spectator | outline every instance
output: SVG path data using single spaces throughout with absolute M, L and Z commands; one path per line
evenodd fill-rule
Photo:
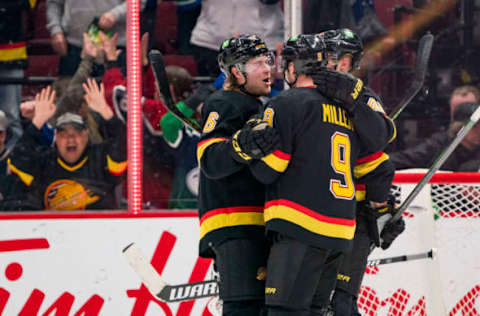
M 235 1 L 213 0 L 203 0 L 202 3 L 201 13 L 193 30 L 190 42 L 193 44 L 194 56 L 199 76 L 206 76 L 217 77 L 220 72 L 217 62 L 217 58 L 218 50 L 224 39 L 243 33 L 257 34 L 264 39 L 268 47 L 275 47 L 276 43 L 283 42 L 283 15 L 279 1 L 271 1 L 273 4 L 264 4 L 270 1 L 251 0 Z
M 143 107 L 143 121 L 144 125 L 143 136 L 144 149 L 143 174 L 143 185 L 144 189 L 143 200 L 144 208 L 167 208 L 172 180 L 173 168 L 173 164 L 171 150 L 162 137 L 162 132 L 159 123 L 164 114 L 168 111 L 162 102 L 158 98 L 154 97 L 154 81 L 148 62 L 147 52 L 148 50 L 148 33 L 144 33 L 141 40 L 142 54 L 141 58 L 144 69 L 149 78 L 142 80 L 144 84 L 142 103 Z M 114 38 L 107 38 L 102 35 L 106 62 L 106 70 L 103 81 L 107 98 L 107 102 L 114 112 L 117 117 L 124 123 L 126 123 L 127 115 L 127 101 L 126 80 L 117 63 L 118 51 Z M 125 183 L 119 195 L 126 196 L 126 183 Z
M 453 115 L 454 111 L 460 104 L 468 102 L 477 103 L 480 99 L 480 90 L 474 86 L 469 85 L 465 85 L 457 88 L 452 92 L 450 99 L 450 119 L 453 120 Z
M 23 184 L 18 180 L 18 178 L 10 173 L 7 166 L 7 162 L 9 151 L 7 151 L 5 147 L 6 137 L 8 125 L 8 121 L 4 112 L 0 110 L 0 210 L 4 210 L 17 209 L 15 202 L 19 201 L 24 198 L 23 193 L 25 192 Z
M 81 55 L 82 36 L 94 19 L 98 17 L 98 27 L 102 30 L 111 32 L 111 34 L 118 33 L 118 42 L 122 50 L 120 58 L 122 66 L 125 62 L 126 28 L 125 22 L 126 8 L 126 1 L 120 0 L 93 1 L 86 3 L 84 1 L 66 0 L 47 0 L 47 27 L 50 33 L 51 37 L 52 46 L 55 52 L 61 56 L 59 71 L 59 75 L 73 75 L 81 61 L 80 55 Z M 141 0 L 141 7 L 145 8 L 146 0 Z
M 423 168 L 429 168 L 441 152 L 448 146 L 462 126 L 467 122 L 478 105 L 474 103 L 467 102 L 456 106 L 452 116 L 452 120 L 448 131 L 439 132 L 430 137 L 424 142 L 412 148 L 390 154 L 390 158 L 395 165 L 396 169 Z M 480 124 L 476 124 L 469 132 L 448 159 L 444 163 L 441 167 L 442 170 L 470 172 L 475 172 L 479 171 L 480 163 Z
M 175 162 L 175 167 L 173 183 L 168 208 L 197 208 L 199 170 L 196 158 L 196 150 L 200 134 L 185 124 L 170 112 L 164 115 L 160 122 L 164 139 L 174 150 Z M 210 84 L 200 85 L 191 95 L 191 76 L 185 69 L 177 66 L 167 66 L 166 71 L 173 93 L 173 98 L 177 102 L 176 106 L 186 117 L 193 118 L 201 112 L 201 107 L 208 96 L 217 90 Z
M 125 147 L 126 139 L 124 125 L 114 116 L 112 111 L 105 101 L 103 85 L 99 88 L 94 79 L 89 79 L 87 83 L 83 85 L 86 92 L 85 99 L 90 109 L 98 113 L 104 121 L 108 135 L 106 140 L 101 144 L 91 144 L 84 119 L 80 114 L 69 112 L 64 113 L 57 118 L 55 123 L 56 133 L 54 148 L 42 146 L 40 142 L 42 126 L 55 114 L 56 107 L 54 103 L 55 93 L 48 87 L 42 90 L 35 98 L 35 109 L 32 122 L 27 128 L 25 133 L 13 151 L 9 167 L 29 188 L 29 195 L 34 197 L 37 202 L 37 209 L 60 210 L 105 209 L 112 209 L 116 207 L 114 200 L 114 187 L 122 178 L 127 166 Z
M 18 0 L 0 1 L 0 71 L 3 78 L 22 79 L 24 76 L 24 69 L 27 64 L 27 54 L 25 32 L 23 22 L 23 14 L 32 7 L 34 6 L 36 1 Z M 23 132 L 19 115 L 19 106 L 21 102 L 21 84 L 0 84 L 0 108 L 6 116 L 9 122 L 9 140 L 6 145 L 7 149 L 11 150 L 15 144 L 20 138 Z
M 81 55 L 82 60 L 73 76 L 62 76 L 57 78 L 51 86 L 55 92 L 55 98 L 54 103 L 57 104 L 57 113 L 74 112 L 74 113 L 81 112 L 84 114 L 89 132 L 90 143 L 98 143 L 102 142 L 102 137 L 98 130 L 98 126 L 93 115 L 88 111 L 88 107 L 84 100 L 82 84 L 87 82 L 93 70 L 94 60 L 101 53 L 102 49 L 93 43 L 84 32 L 83 37 L 83 43 Z M 32 120 L 35 112 L 35 100 L 21 103 L 20 108 L 21 114 L 25 119 Z M 45 124 L 42 128 L 43 136 L 42 143 L 47 146 L 53 144 L 54 128 L 51 124 Z
M 194 28 L 201 11 L 201 0 L 177 0 L 177 30 L 178 50 L 181 55 L 193 55 L 193 48 L 190 42 L 191 35 L 193 28 Z

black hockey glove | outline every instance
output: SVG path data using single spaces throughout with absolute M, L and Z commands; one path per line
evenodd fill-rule
M 384 250 L 388 249 L 392 243 L 405 229 L 405 222 L 402 217 L 400 219 L 393 222 L 388 222 L 385 226 L 381 232 L 380 237 L 382 241 L 381 244 L 381 248 Z
M 190 108 L 195 111 L 196 111 L 197 107 L 204 102 L 209 95 L 216 91 L 216 88 L 211 84 L 203 84 L 198 87 L 191 96 L 184 100 L 183 103 L 184 103 Z
M 312 76 L 314 83 L 317 87 L 317 90 L 323 95 L 334 100 L 334 101 L 339 102 L 341 106 L 351 114 L 353 114 L 356 106 L 361 98 L 363 87 L 363 81 L 347 73 L 343 73 L 325 68 L 323 68 Z
M 259 159 L 269 154 L 279 147 L 280 139 L 278 132 L 266 122 L 260 119 L 255 118 L 249 120 L 242 129 L 236 132 L 232 138 L 233 157 L 237 161 L 243 163 L 247 163 L 254 159 Z
M 372 240 L 376 247 L 380 247 L 385 250 L 389 247 L 392 243 L 405 229 L 405 223 L 402 217 L 394 222 L 389 222 L 396 210 L 395 205 L 395 197 L 390 196 L 385 206 L 374 208 L 370 206 L 370 202 L 365 202 L 361 208 L 367 218 L 368 232 Z

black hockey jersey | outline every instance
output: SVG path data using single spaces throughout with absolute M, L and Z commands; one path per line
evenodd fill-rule
M 313 88 L 304 87 L 285 91 L 271 100 L 271 105 L 267 107 L 263 118 L 276 128 L 281 138 L 282 148 L 250 165 L 253 174 L 264 183 L 270 183 L 266 189 L 265 220 L 267 229 L 288 235 L 312 246 L 328 249 L 345 250 L 351 248 L 355 227 L 355 185 L 353 175 L 353 170 L 359 151 L 359 139 L 349 115 L 344 109 L 325 98 Z
M 46 147 L 41 144 L 42 133 L 33 124 L 29 125 L 21 139 L 12 152 L 9 162 L 9 167 L 24 183 L 28 188 L 29 194 L 33 201 L 37 201 L 37 209 L 54 210 L 81 210 L 86 209 L 109 210 L 116 208 L 114 193 L 115 185 L 119 184 L 123 177 L 127 168 L 126 153 L 126 137 L 125 126 L 118 118 L 114 117 L 105 122 L 107 137 L 102 144 L 88 144 L 78 162 L 71 166 L 63 160 L 55 148 Z
M 357 131 L 361 135 L 362 147 L 354 169 L 354 175 L 356 179 L 356 195 L 357 201 L 370 200 L 368 201 L 382 202 L 387 200 L 394 174 L 395 169 L 387 154 L 382 151 L 370 151 L 362 140 L 367 137 L 371 138 L 376 140 L 378 146 L 384 147 L 396 138 L 396 129 L 394 123 L 384 112 L 381 100 L 371 89 L 365 86 L 364 98 L 365 102 L 375 113 L 377 117 L 372 119 L 372 116 L 364 115 L 361 114 L 353 120 Z
M 232 148 L 231 137 L 238 130 L 242 128 L 245 123 L 251 116 L 260 112 L 262 104 L 255 98 L 236 91 L 218 91 L 211 95 L 204 104 L 202 111 L 202 122 L 203 130 L 200 141 L 197 146 L 197 158 L 201 170 L 199 184 L 199 202 L 200 236 L 199 254 L 204 257 L 213 257 L 212 247 L 228 239 L 237 239 L 242 238 L 264 240 L 264 230 L 263 207 L 265 194 L 264 185 L 256 180 L 252 175 L 247 165 L 235 161 L 231 155 Z

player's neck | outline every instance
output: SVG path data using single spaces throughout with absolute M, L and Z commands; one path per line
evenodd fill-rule
M 316 86 L 314 85 L 312 77 L 311 77 L 303 74 L 299 75 L 296 82 L 295 87 L 312 87 Z

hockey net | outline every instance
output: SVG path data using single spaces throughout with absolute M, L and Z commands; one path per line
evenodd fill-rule
M 360 315 L 377 316 L 410 316 L 417 315 L 480 316 L 480 268 L 478 264 L 478 244 L 480 240 L 480 180 L 480 173 L 437 173 L 414 201 L 404 214 L 404 218 L 407 224 L 407 229 L 388 251 L 375 250 L 368 259 L 387 258 L 393 255 L 407 255 L 435 248 L 439 255 L 433 260 L 408 261 L 387 265 L 367 268 L 365 278 L 359 294 L 358 304 Z M 396 173 L 392 192 L 399 200 L 403 200 L 424 175 L 424 173 Z

